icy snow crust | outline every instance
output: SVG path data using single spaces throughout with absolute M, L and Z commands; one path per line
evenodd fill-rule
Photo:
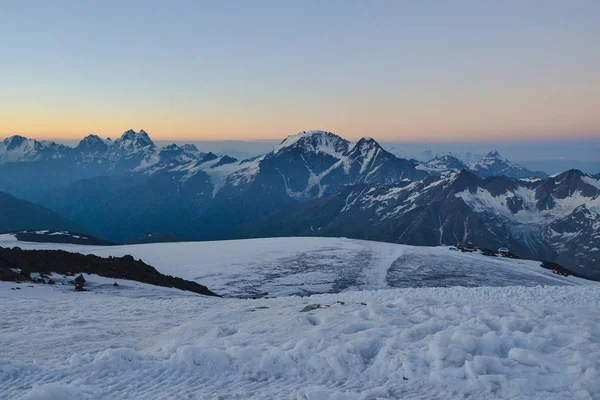
M 18 246 L 22 248 L 60 248 L 105 256 L 129 254 L 142 258 L 162 272 L 196 279 L 230 295 L 249 295 L 254 290 L 269 290 L 278 295 L 293 293 L 292 287 L 307 286 L 309 291 L 341 291 L 304 297 L 288 296 L 261 299 L 215 298 L 122 280 L 86 275 L 88 292 L 75 292 L 71 286 L 60 285 L 62 277 L 56 276 L 57 285 L 0 283 L 0 399 L 318 399 L 596 399 L 600 391 L 600 284 L 557 276 L 529 261 L 499 259 L 450 251 L 446 248 L 426 248 L 334 238 L 287 238 L 195 243 L 177 243 L 108 247 L 18 242 L 12 235 L 0 235 L 0 246 Z M 341 288 L 339 277 L 356 279 L 353 285 Z M 484 284 L 503 287 L 463 287 Z M 383 289 L 397 284 L 408 288 Z M 420 287 L 438 279 L 432 287 Z

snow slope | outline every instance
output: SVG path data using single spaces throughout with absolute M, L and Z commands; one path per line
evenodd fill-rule
M 219 292 L 233 296 L 250 296 L 264 290 L 275 296 L 292 293 L 339 292 L 300 297 L 295 296 L 257 299 L 215 298 L 127 281 L 85 275 L 89 291 L 76 292 L 57 275 L 55 285 L 0 283 L 0 398 L 33 400 L 94 399 L 108 400 L 139 399 L 460 399 L 597 399 L 600 391 L 600 285 L 592 282 L 556 276 L 540 268 L 536 262 L 493 258 L 451 251 L 446 248 L 431 248 L 332 238 L 285 238 L 196 243 L 171 243 L 107 247 L 19 242 L 10 234 L 0 236 L 0 246 L 18 246 L 25 249 L 62 249 L 105 256 L 131 254 L 157 267 L 159 271 L 201 281 Z M 463 287 L 489 284 L 500 287 Z
M 599 285 L 563 287 L 441 288 L 398 289 L 270 299 L 217 299 L 120 282 L 120 286 L 80 293 L 48 285 L 21 286 L 22 290 L 10 290 L 16 285 L 0 281 L 0 399 L 336 399 L 495 399 L 597 399 L 600 392 L 600 290 Z M 301 311 L 313 303 L 322 305 L 307 312 Z M 101 284 L 101 278 L 87 277 L 92 284 Z
M 9 247 L 18 246 L 24 249 L 60 249 L 105 257 L 131 255 L 153 266 L 162 273 L 196 281 L 225 296 L 240 297 L 302 295 L 357 290 L 403 287 L 497 286 L 573 285 L 589 282 L 578 278 L 558 276 L 540 267 L 540 262 L 490 257 L 474 254 L 451 251 L 446 247 L 417 247 L 387 243 L 337 238 L 276 238 L 206 242 L 165 243 L 118 246 L 85 246 L 79 245 L 17 242 L 11 234 L 0 235 L 0 246 Z

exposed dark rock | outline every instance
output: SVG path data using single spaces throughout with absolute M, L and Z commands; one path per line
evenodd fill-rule
M 321 306 L 320 304 L 311 304 L 306 306 L 299 312 L 306 312 L 315 310 L 322 307 Z
M 547 269 L 552 270 L 554 273 L 565 276 L 570 276 L 570 275 L 581 278 L 585 278 L 585 277 L 578 274 L 566 268 L 565 268 L 559 264 L 554 262 L 553 262 L 546 261 L 542 262 L 541 267 Z
M 225 155 L 214 165 L 210 168 L 215 168 L 220 166 L 237 162 L 238 160 L 232 157 Z
M 77 285 L 83 286 L 86 282 L 85 278 L 80 274 L 75 278 L 74 283 Z
M 75 274 L 93 274 L 110 278 L 133 280 L 158 286 L 170 287 L 205 295 L 217 296 L 206 287 L 197 283 L 180 278 L 162 274 L 152 267 L 140 260 L 136 260 L 131 256 L 103 258 L 93 255 L 86 255 L 58 250 L 22 250 L 18 248 L 0 248 L 0 280 L 9 281 L 32 281 L 30 274 L 35 273 L 49 275 L 53 273 L 71 276 Z M 85 282 L 83 276 L 79 275 L 73 282 L 82 286 Z
M 201 163 L 202 163 L 214 160 L 218 158 L 218 156 L 211 152 L 209 152 L 201 159 Z

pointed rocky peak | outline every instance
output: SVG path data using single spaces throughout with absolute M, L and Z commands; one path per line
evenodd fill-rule
M 197 147 L 193 144 L 185 144 L 180 147 L 185 151 L 191 153 L 200 153 Z
M 563 199 L 577 193 L 585 197 L 593 197 L 599 194 L 600 190 L 585 180 L 586 176 L 585 174 L 578 170 L 573 169 L 553 176 L 540 182 L 536 188 L 536 199 L 543 200 L 552 197 L 559 199 Z
M 181 147 L 174 143 L 173 143 L 162 148 L 161 151 L 162 152 L 181 151 L 182 149 Z
M 123 133 L 123 135 L 112 144 L 109 149 L 109 158 L 115 161 L 122 160 L 138 159 L 141 157 L 147 157 L 151 154 L 153 154 L 158 150 L 146 132 L 142 130 L 138 133 L 131 129 Z
M 182 156 L 184 153 L 182 148 L 176 144 L 170 144 L 160 149 L 159 156 L 160 161 L 163 162 L 167 162 Z
M 126 131 L 121 135 L 120 139 L 124 140 L 127 139 L 134 139 L 137 134 L 134 129 L 130 129 Z
M 359 149 L 362 151 L 366 151 L 374 149 L 382 149 L 378 142 L 373 139 L 369 137 L 363 137 L 358 141 L 354 147 L 354 149 Z
M 509 165 L 509 164 L 508 160 L 507 160 L 501 156 L 497 150 L 493 150 L 488 153 L 480 160 L 479 164 L 486 165 Z
M 479 185 L 480 181 L 479 177 L 472 172 L 465 169 L 445 177 L 452 182 L 452 186 L 455 192 L 459 192 L 467 189 L 473 193 Z
M 3 142 L 7 149 L 8 150 L 19 146 L 23 143 L 30 140 L 28 138 L 18 135 L 13 135 L 13 136 L 6 138 Z
M 142 129 L 138 132 L 138 135 L 139 139 L 144 141 L 145 142 L 150 144 L 154 144 L 147 133 L 147 132 Z
M 486 178 L 492 176 L 505 176 L 519 179 L 537 177 L 543 178 L 547 176 L 544 172 L 538 171 L 531 171 L 523 166 L 517 164 L 513 164 L 499 154 L 497 150 L 492 150 L 478 162 L 468 164 L 468 168 L 477 174 L 480 178 Z
M 83 138 L 80 142 L 80 143 L 89 142 L 103 142 L 103 139 L 97 135 L 95 134 L 89 134 L 89 135 Z
M 103 139 L 97 135 L 93 134 L 90 134 L 82 139 L 79 143 L 77 147 L 83 146 L 87 146 L 91 145 L 100 144 L 100 143 L 106 145 L 106 140 Z
M 199 151 L 197 147 L 193 144 L 185 144 L 180 146 L 184 154 L 189 157 L 195 159 L 200 159 L 206 155 L 206 153 L 202 152 Z
M 298 149 L 307 152 L 323 153 L 333 155 L 338 157 L 348 152 L 350 146 L 350 142 L 333 133 L 320 130 L 313 130 L 309 131 L 304 131 L 294 135 L 290 135 L 279 144 L 272 152 L 276 154 L 289 149 Z
M 585 175 L 582 171 L 575 169 L 572 169 L 568 170 L 553 176 L 551 178 L 558 182 L 565 180 L 569 180 L 578 179 L 584 176 Z
M 75 150 L 80 153 L 85 154 L 92 155 L 90 154 L 99 155 L 104 153 L 107 151 L 108 147 L 107 143 L 101 138 L 97 135 L 91 134 L 81 140 Z
M 115 141 L 115 144 L 120 143 L 135 143 L 142 146 L 154 146 L 153 142 L 145 131 L 142 130 L 138 133 L 131 129 L 123 133 L 124 134 L 120 138 Z
M 45 140 L 39 141 L 35 139 L 30 139 L 19 135 L 15 135 L 5 139 L 2 143 L 3 143 L 5 151 L 22 151 L 41 150 L 53 148 L 58 149 L 66 149 L 66 146 L 49 140 Z
M 3 140 L 0 144 L 0 162 L 22 161 L 33 158 L 38 151 L 44 146 L 39 142 L 33 139 L 29 139 L 19 135 L 14 135 Z
M 374 139 L 363 137 L 356 143 L 348 153 L 347 158 L 351 168 L 356 168 L 356 165 L 361 165 L 357 173 L 362 174 L 368 170 L 372 170 L 382 163 L 391 158 L 395 159 L 396 157 L 390 153 L 386 152 Z
M 378 146 L 380 147 L 377 141 L 370 137 L 362 137 L 357 143 L 357 145 Z
M 211 167 L 212 168 L 216 168 L 220 166 L 229 164 L 236 163 L 238 160 L 235 158 L 226 155 L 222 157 L 221 157 L 218 162 Z
M 149 146 L 154 146 L 154 144 L 147 133 L 143 129 L 139 131 L 141 132 L 136 132 L 132 129 L 128 129 L 130 130 L 125 131 L 121 137 L 114 142 L 134 142 L 142 145 Z
M 209 152 L 201 159 L 201 163 L 202 163 L 215 160 L 215 159 L 219 158 L 218 156 L 211 152 Z
M 0 162 L 22 162 L 42 160 L 59 159 L 67 157 L 71 149 L 67 146 L 50 141 L 40 141 L 33 139 L 29 139 L 19 135 L 15 135 L 0 142 Z

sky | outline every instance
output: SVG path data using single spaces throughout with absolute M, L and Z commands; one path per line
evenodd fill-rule
M 489 1 L 353 1 L 349 0 L 305 1 L 112 1 L 9 0 L 0 2 L 0 137 L 16 134 L 45 139 L 75 139 L 91 133 L 114 137 L 128 129 L 144 129 L 157 140 L 239 140 L 280 139 L 302 130 L 325 129 L 352 140 L 367 135 L 382 141 L 429 142 L 552 140 L 600 137 L 600 0 Z

